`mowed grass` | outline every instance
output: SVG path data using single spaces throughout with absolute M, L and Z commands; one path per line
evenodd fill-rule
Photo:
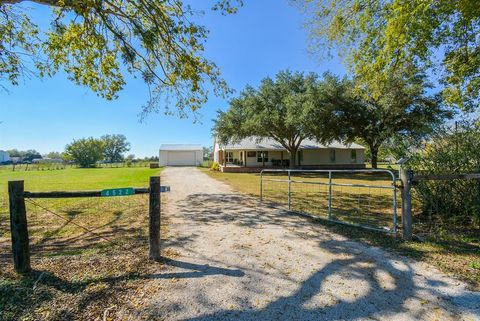
M 480 243 L 476 242 L 469 242 L 459 241 L 459 237 L 438 238 L 428 238 L 424 241 L 405 241 L 387 234 L 354 227 L 336 224 L 323 220 L 312 219 L 312 224 L 319 223 L 323 224 L 332 231 L 373 246 L 379 246 L 391 251 L 434 265 L 444 272 L 465 280 L 475 290 L 480 290 Z M 334 198 L 333 202 L 337 212 L 335 219 L 351 223 L 372 224 L 380 226 L 391 221 L 389 205 L 391 201 L 385 190 L 378 195 L 367 189 L 360 189 L 365 195 L 357 195 L 347 187 L 338 187 L 338 190 L 332 193 Z M 313 188 L 307 184 L 292 183 L 292 210 L 307 213 L 326 219 L 326 209 L 328 205 L 328 190 L 323 186 Z M 205 173 L 211 177 L 228 184 L 238 191 L 256 197 L 260 196 L 260 174 L 248 173 L 224 173 L 201 169 Z M 266 182 L 264 188 L 264 198 L 285 208 L 288 184 L 280 182 Z M 333 180 L 338 183 L 378 185 L 391 184 L 391 180 L 386 176 L 374 178 L 360 175 L 355 176 L 339 176 Z M 327 182 L 327 177 L 317 177 L 308 176 L 300 178 L 295 176 L 293 180 Z M 398 192 L 398 220 L 401 221 L 400 212 L 401 199 Z M 359 206 L 358 200 L 366 201 L 367 206 Z M 286 179 L 286 176 L 277 176 L 276 179 Z M 421 228 L 419 224 L 418 228 L 414 223 L 414 229 Z M 358 212 L 359 208 L 365 212 Z M 305 185 L 300 187 L 294 185 Z
M 154 266 L 148 260 L 148 194 L 120 197 L 83 198 L 71 199 L 26 199 L 28 225 L 31 249 L 33 271 L 30 275 L 20 276 L 13 272 L 11 252 L 7 186 L 9 180 L 25 180 L 25 191 L 94 190 L 122 187 L 148 187 L 150 176 L 158 175 L 162 169 L 143 168 L 105 168 L 83 169 L 72 168 L 59 170 L 16 172 L 0 169 L 0 243 L 2 268 L 0 272 L 0 320 L 41 319 L 50 320 L 72 320 L 101 319 L 104 310 L 113 305 L 121 305 L 131 301 L 130 291 L 137 291 L 146 280 L 139 276 L 146 273 Z M 161 229 L 166 232 L 164 224 Z
M 378 173 L 357 173 L 353 174 L 333 173 L 332 178 L 332 195 L 332 219 L 348 223 L 362 225 L 383 230 L 393 230 L 393 180 L 391 174 L 384 172 Z M 292 173 L 291 196 L 291 207 L 293 211 L 309 213 L 326 219 L 328 215 L 329 191 L 328 184 L 329 180 L 328 173 Z M 287 175 L 268 172 L 263 174 L 263 200 L 277 205 L 288 206 L 288 190 Z M 260 196 L 260 173 L 225 173 L 206 171 L 210 176 L 230 184 L 237 190 L 256 197 Z M 397 206 L 397 217 L 400 222 L 400 210 L 398 201 Z M 353 184 L 357 186 L 348 186 Z

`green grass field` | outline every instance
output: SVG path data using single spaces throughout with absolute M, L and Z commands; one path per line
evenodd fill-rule
M 142 286 L 143 280 L 132 278 L 130 274 L 147 270 L 150 266 L 147 258 L 148 248 L 148 194 L 119 197 L 84 198 L 70 199 L 26 199 L 28 227 L 32 259 L 33 274 L 22 277 L 13 273 L 11 253 L 7 187 L 10 180 L 25 180 L 25 191 L 80 190 L 92 190 L 121 187 L 148 187 L 150 176 L 158 175 L 161 169 L 138 168 L 105 168 L 83 169 L 71 168 L 59 170 L 37 171 L 18 171 L 0 170 L 0 247 L 2 268 L 0 272 L 0 320 L 41 319 L 70 319 L 68 314 L 72 307 L 88 306 L 80 309 L 76 312 L 80 319 L 96 319 L 111 302 L 118 303 L 131 290 Z M 34 282 L 41 278 L 34 292 L 32 289 Z M 93 296 L 104 298 L 100 300 L 90 300 Z M 90 233 L 77 225 L 88 228 Z
M 383 233 L 379 233 L 364 229 L 329 223 L 322 221 L 333 232 L 339 233 L 347 237 L 361 241 L 370 245 L 379 246 L 436 266 L 445 272 L 453 274 L 469 282 L 474 290 L 480 290 L 480 245 L 478 241 L 469 242 L 460 234 L 456 235 L 447 232 L 448 237 L 437 237 L 421 242 L 414 241 L 405 242 L 398 238 L 389 237 Z M 355 192 L 348 187 L 343 187 L 333 192 L 333 196 L 336 200 L 335 210 L 337 214 L 336 219 L 351 223 L 358 223 L 380 227 L 384 224 L 391 224 L 391 208 L 387 208 L 391 202 L 387 190 L 378 191 L 377 195 L 365 189 Z M 328 191 L 324 185 L 309 186 L 308 184 L 292 183 L 292 209 L 296 211 L 305 212 L 322 218 L 326 217 Z M 213 178 L 228 184 L 238 191 L 258 198 L 260 190 L 260 174 L 248 173 L 223 173 L 200 168 L 203 172 Z M 287 183 L 279 182 L 266 182 L 264 188 L 264 198 L 284 207 L 287 199 Z M 334 181 L 340 183 L 349 183 L 375 185 L 387 185 L 392 183 L 387 176 L 375 177 L 362 175 L 350 176 L 337 176 Z M 303 177 L 293 177 L 293 180 L 326 182 L 328 178 L 319 176 L 307 176 Z M 401 200 L 398 192 L 398 219 L 400 223 Z M 286 179 L 286 176 L 276 176 L 275 179 Z M 419 232 L 419 227 L 414 224 L 414 228 Z M 359 203 L 359 199 L 367 204 Z

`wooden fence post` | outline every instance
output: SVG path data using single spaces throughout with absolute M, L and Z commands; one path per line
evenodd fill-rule
M 411 187 L 413 176 L 413 171 L 401 168 L 400 173 L 400 178 L 402 182 L 402 194 L 401 192 L 402 200 L 402 220 L 403 236 L 402 236 L 404 240 L 412 240 L 412 204 Z
M 160 184 L 160 176 L 151 176 L 150 179 L 149 209 L 149 257 L 155 261 L 159 261 L 161 257 L 160 248 L 160 228 L 161 222 L 160 213 L 161 207 Z
M 10 222 L 14 267 L 17 272 L 22 273 L 27 273 L 31 271 L 29 245 L 29 241 L 24 194 L 24 181 L 8 181 L 10 218 Z

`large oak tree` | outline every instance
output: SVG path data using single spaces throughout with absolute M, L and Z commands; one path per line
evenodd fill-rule
M 214 127 L 214 134 L 222 144 L 237 142 L 245 138 L 254 136 L 259 140 L 267 138 L 274 140 L 283 146 L 290 154 L 290 168 L 294 167 L 296 163 L 296 154 L 303 140 L 314 137 L 315 132 L 317 139 L 322 139 L 322 112 L 322 103 L 320 95 L 321 80 L 313 73 L 306 75 L 300 72 L 280 71 L 273 80 L 270 76 L 262 80 L 260 86 L 256 89 L 251 86 L 247 86 L 238 97 L 231 100 L 228 111 L 219 111 Z
M 447 109 L 442 105 L 438 95 L 430 95 L 426 92 L 430 85 L 425 82 L 425 75 L 413 69 L 390 74 L 386 81 L 379 86 L 379 93 L 375 96 L 363 82 L 355 84 L 355 80 L 342 79 L 329 75 L 325 77 L 322 95 L 324 102 L 324 108 L 328 110 L 328 116 L 324 117 L 324 127 L 319 135 L 323 137 L 326 131 L 332 135 L 347 141 L 354 141 L 359 140 L 367 145 L 370 151 L 372 167 L 377 168 L 378 153 L 381 147 L 388 141 L 403 137 L 413 140 L 421 140 L 431 133 L 434 128 L 452 116 L 452 112 Z M 362 88 L 361 94 L 353 88 Z
M 142 110 L 147 113 L 158 109 L 161 102 L 171 102 L 177 107 L 172 110 L 184 115 L 190 110 L 195 111 L 206 102 L 209 88 L 219 95 L 225 94 L 229 90 L 216 65 L 203 57 L 204 44 L 208 31 L 202 26 L 195 23 L 192 17 L 198 13 L 180 0 L 35 0 L 30 2 L 51 8 L 52 13 L 50 27 L 42 27 L 32 19 L 31 9 L 20 0 L 0 0 L 0 87 L 7 88 L 7 84 L 15 84 L 29 76 L 51 76 L 63 70 L 70 80 L 79 85 L 86 86 L 100 96 L 110 100 L 115 98 L 125 85 L 127 72 L 142 79 L 149 87 L 150 97 Z M 212 2 L 213 9 L 226 13 L 234 12 L 242 0 L 218 0 Z

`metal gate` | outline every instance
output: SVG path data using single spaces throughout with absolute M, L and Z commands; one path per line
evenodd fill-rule
M 285 207 L 290 211 L 302 213 L 326 219 L 330 221 L 372 229 L 390 233 L 397 233 L 397 196 L 396 177 L 393 171 L 381 169 L 335 170 L 299 170 L 277 169 L 265 169 L 260 172 L 260 199 L 275 206 Z

